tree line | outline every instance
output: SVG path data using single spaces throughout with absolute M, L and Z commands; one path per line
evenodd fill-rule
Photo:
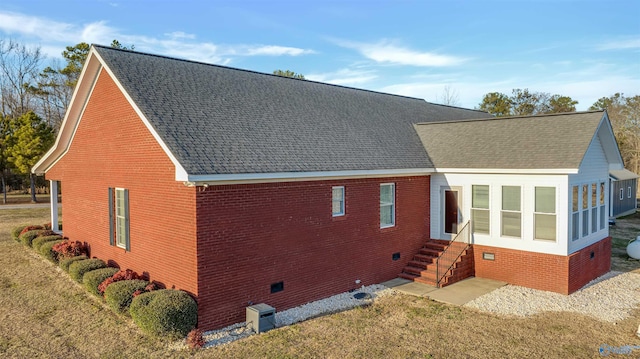
M 29 172 L 31 168 L 54 143 L 55 136 L 61 125 L 75 87 L 90 49 L 90 45 L 83 42 L 67 47 L 62 53 L 62 62 L 58 59 L 51 62 L 49 66 L 44 66 L 46 59 L 38 46 L 30 47 L 10 39 L 0 39 L 0 175 L 4 204 L 6 200 L 9 178 L 29 179 L 32 202 L 36 202 L 36 177 Z M 133 49 L 133 46 L 127 48 L 114 39 L 111 46 L 116 48 Z
M 640 94 L 628 97 L 621 93 L 616 93 L 608 97 L 602 97 L 590 106 L 589 110 L 606 110 L 613 127 L 614 134 L 618 143 L 626 168 L 636 173 L 640 173 Z M 533 92 L 526 89 L 513 89 L 510 96 L 499 92 L 491 92 L 484 95 L 477 109 L 488 112 L 498 117 L 511 116 L 524 116 L 555 113 L 574 112 L 578 102 L 567 96 L 542 92 Z

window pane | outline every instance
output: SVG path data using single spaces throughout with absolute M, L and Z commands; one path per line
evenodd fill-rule
M 582 235 L 583 237 L 588 235 L 589 233 L 589 212 L 588 210 L 584 210 L 583 212 L 582 210 Z
M 393 206 L 391 205 L 384 205 L 380 207 L 380 222 L 381 226 L 389 226 L 393 225 Z
M 479 209 L 472 209 L 472 217 L 473 231 L 476 233 L 489 234 L 489 229 L 490 225 L 489 216 L 490 211 L 486 210 Z
M 582 207 L 583 209 L 587 209 L 588 207 L 588 194 L 589 188 L 588 190 L 588 185 L 583 185 L 582 188 Z
M 550 213 L 555 213 L 555 187 L 535 187 L 535 212 Z
M 521 193 L 520 186 L 502 186 L 502 209 L 512 211 L 521 211 Z
M 117 237 L 116 235 L 118 245 L 123 246 L 126 244 L 125 222 L 125 217 L 118 217 L 117 220 Z
M 518 212 L 502 212 L 502 235 L 507 236 L 521 238 L 521 214 Z
M 579 212 L 576 212 L 572 214 L 572 232 L 571 230 L 572 236 L 572 240 L 576 240 L 580 238 L 579 214 Z
M 600 230 L 603 230 L 605 227 L 605 206 L 600 206 Z
M 489 186 L 485 185 L 472 185 L 472 208 L 480 208 L 489 209 Z
M 602 182 L 600 184 L 600 205 L 604 205 L 605 203 L 605 184 L 606 183 Z
M 593 207 L 591 211 L 592 212 L 591 221 L 591 232 L 593 233 L 597 232 L 598 223 L 597 210 L 598 210 L 597 207 Z
M 392 203 L 393 201 L 393 185 L 389 184 L 385 185 L 381 185 L 380 190 L 380 200 L 381 204 L 386 203 Z
M 535 239 L 551 240 L 555 240 L 556 230 L 556 215 L 540 214 L 535 214 Z
M 339 215 L 344 214 L 344 187 L 333 187 L 332 190 L 332 214 L 335 215 Z
M 579 207 L 579 190 L 578 186 L 573 186 L 572 189 L 572 211 L 574 212 L 578 211 Z
M 596 207 L 597 205 L 597 184 L 595 183 L 594 182 L 591 186 L 592 196 L 592 200 L 591 198 L 592 203 L 591 205 L 592 207 Z

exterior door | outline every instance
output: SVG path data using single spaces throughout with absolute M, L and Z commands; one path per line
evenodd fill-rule
M 444 234 L 457 234 L 460 220 L 460 216 L 461 190 L 457 188 L 453 188 L 449 189 L 444 189 Z

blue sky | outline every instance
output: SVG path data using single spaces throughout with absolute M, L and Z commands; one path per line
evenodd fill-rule
M 565 0 L 543 1 L 401 1 L 348 1 L 344 0 L 322 1 L 293 0 L 289 1 L 151 1 L 98 0 L 54 1 L 3 0 L 0 6 L 0 37 L 40 46 L 50 59 L 61 58 L 60 54 L 64 47 L 81 41 L 107 45 L 116 38 L 125 46 L 135 45 L 136 50 L 269 73 L 276 69 L 287 69 L 303 74 L 309 79 L 353 87 L 417 97 L 432 102 L 441 100 L 447 87 L 458 99 L 458 106 L 474 108 L 485 93 L 496 91 L 510 94 L 513 87 L 567 95 L 579 101 L 578 110 L 585 110 L 599 98 L 621 92 L 629 96 L 640 94 L 640 0 L 570 1 Z

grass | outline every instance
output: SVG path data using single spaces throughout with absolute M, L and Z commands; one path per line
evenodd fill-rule
M 18 193 L 14 192 L 15 193 L 7 192 L 7 205 L 20 204 L 26 204 L 31 203 L 31 194 Z M 50 203 L 50 198 L 49 194 L 36 194 L 36 198 L 38 203 Z M 0 206 L 4 205 L 3 204 L 3 195 L 4 194 L 0 193 Z
M 623 271 L 629 271 L 640 270 L 640 261 L 631 259 L 627 256 L 626 249 L 628 242 L 640 235 L 640 212 L 636 212 L 636 213 L 616 220 L 616 225 L 610 227 L 610 234 L 612 238 L 612 270 Z
M 434 302 L 427 299 L 403 295 L 381 297 L 370 306 L 325 316 L 244 339 L 224 346 L 192 352 L 169 349 L 169 342 L 144 335 L 127 317 L 114 313 L 55 266 L 10 238 L 10 229 L 20 223 L 45 223 L 48 219 L 48 208 L 24 210 L 0 210 L 0 332 L 0 357 L 16 358 L 29 357 L 150 358 L 168 357 L 177 358 L 499 358 L 505 357 L 599 358 L 598 348 L 604 344 L 613 346 L 638 345 L 638 339 L 635 335 L 640 318 L 640 310 L 636 310 L 631 318 L 615 324 L 602 322 L 574 313 L 546 313 L 526 318 L 507 318 Z

